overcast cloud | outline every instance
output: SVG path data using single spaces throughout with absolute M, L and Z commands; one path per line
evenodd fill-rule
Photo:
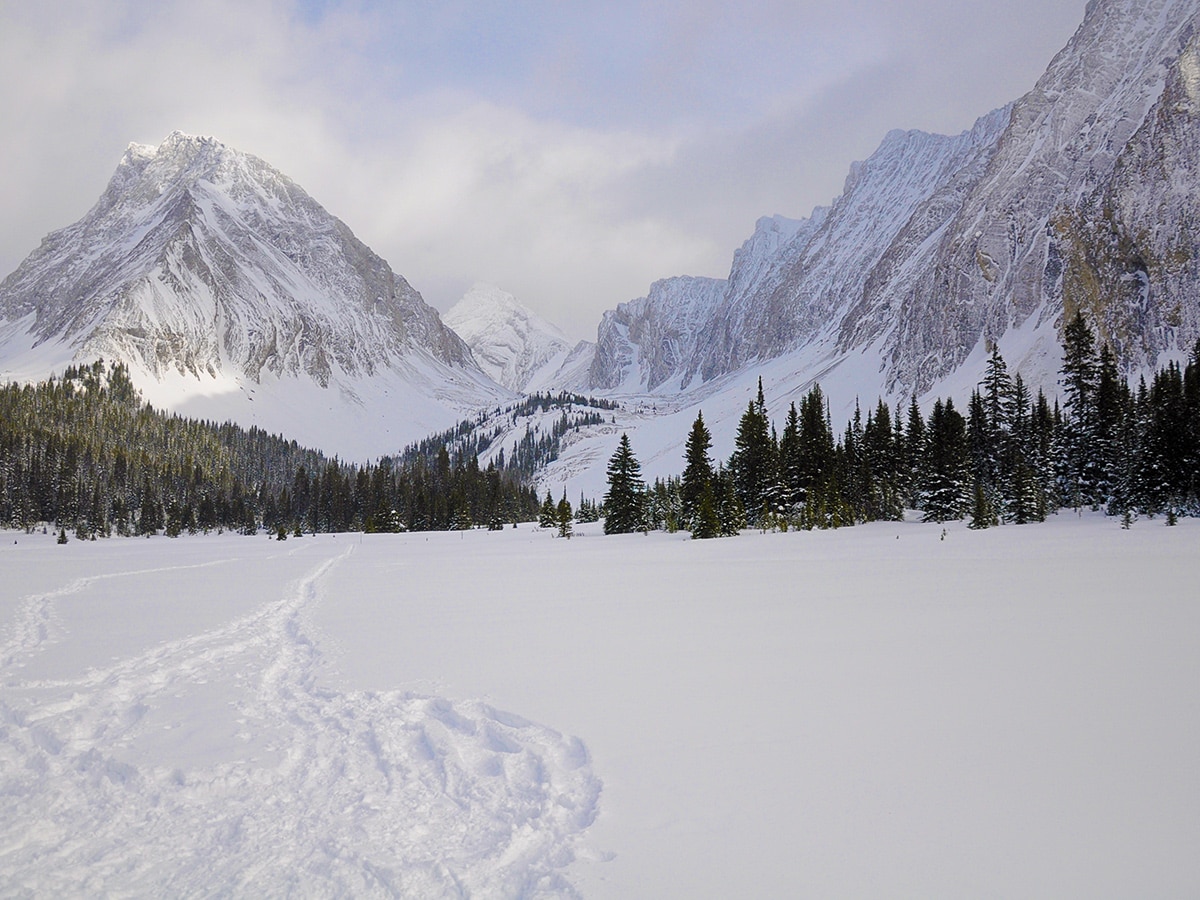
M 0 274 L 11 272 L 48 232 L 77 220 L 97 199 L 129 142 L 157 144 L 173 129 L 208 135 L 260 156 L 292 177 L 444 311 L 477 279 L 498 284 L 575 337 L 593 337 L 601 311 L 639 295 L 657 278 L 680 274 L 725 276 L 733 253 L 763 214 L 802 216 L 837 195 L 852 160 L 865 158 L 893 127 L 956 133 L 1029 89 L 1082 19 L 1085 0 L 845 0 L 841 2 L 710 0 L 599 3 L 262 0 L 124 0 L 28 3 L 0 0 L 0 196 Z

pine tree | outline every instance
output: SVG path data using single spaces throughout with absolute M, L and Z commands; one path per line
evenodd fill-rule
M 568 501 L 564 487 L 564 493 L 556 508 L 558 528 L 558 536 L 569 539 L 572 534 L 572 527 L 573 513 L 571 505 Z
M 815 384 L 808 394 L 802 398 L 798 422 L 799 434 L 796 460 L 789 465 L 789 473 L 793 495 L 806 505 L 812 502 L 812 494 L 819 491 L 832 475 L 836 450 L 825 399 L 819 385 Z
M 943 522 L 960 518 L 966 513 L 966 500 L 969 481 L 969 458 L 966 437 L 966 422 L 955 409 L 952 400 L 937 400 L 929 419 L 923 499 L 924 521 Z
M 976 481 L 973 488 L 973 500 L 971 512 L 971 519 L 967 526 L 972 529 L 984 529 L 998 525 L 999 521 L 994 508 L 990 502 L 984 486 L 981 482 Z
M 700 500 L 713 478 L 713 464 L 708 452 L 711 447 L 711 434 L 703 422 L 702 413 L 699 411 L 685 446 L 685 466 L 680 483 L 681 517 L 683 527 L 694 530 L 694 519 L 698 511 Z
M 548 488 L 545 499 L 540 508 L 538 523 L 539 527 L 544 528 L 553 528 L 557 527 L 558 518 L 557 513 L 557 508 L 551 493 Z
M 863 437 L 863 461 L 866 468 L 864 479 L 868 486 L 866 517 L 872 521 L 897 521 L 903 518 L 903 506 L 899 481 L 899 449 L 889 407 L 880 399 L 873 414 L 869 414 Z
M 696 539 L 707 539 L 722 536 L 723 531 L 718 513 L 718 502 L 714 491 L 713 480 L 711 479 L 706 482 L 694 515 L 692 520 L 691 529 L 692 537 Z
M 915 509 L 920 507 L 922 486 L 925 475 L 925 422 L 915 396 L 910 399 L 904 451 L 904 465 L 906 472 L 906 480 L 909 486 L 908 494 L 905 499 L 908 507 Z
M 803 502 L 802 477 L 802 454 L 799 415 L 794 401 L 789 406 L 784 428 L 779 441 L 778 464 L 777 469 L 782 488 L 782 501 L 789 517 L 797 516 Z
M 1061 370 L 1065 412 L 1064 458 L 1065 491 L 1071 504 L 1077 507 L 1098 503 L 1101 463 L 1097 455 L 1097 414 L 1096 403 L 1098 363 L 1094 333 L 1078 310 L 1063 332 L 1064 355 Z
M 604 526 L 605 534 L 631 533 L 643 527 L 643 510 L 644 484 L 641 478 L 640 464 L 634 455 L 627 434 L 623 432 L 617 449 L 608 463 L 607 474 L 609 488 L 604 500 L 606 511 Z
M 761 383 L 760 379 L 760 400 L 750 402 L 740 421 L 735 440 L 735 451 L 730 459 L 729 467 L 733 476 L 738 496 L 752 523 L 756 524 L 763 515 L 770 497 L 770 489 L 775 480 L 774 465 L 775 449 L 772 444 L 769 427 L 761 397 Z
M 737 536 L 741 530 L 747 527 L 746 517 L 740 501 L 732 475 L 728 470 L 723 468 L 718 470 L 715 480 L 718 507 L 717 511 L 721 536 Z

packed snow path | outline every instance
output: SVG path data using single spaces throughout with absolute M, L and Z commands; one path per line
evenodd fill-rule
M 305 540 L 237 557 L 72 577 L 71 570 L 37 573 L 42 581 L 64 580 L 22 597 L 0 644 L 0 889 L 5 896 L 158 895 L 552 896 L 574 894 L 561 869 L 572 861 L 572 840 L 596 815 L 600 787 L 582 743 L 476 702 L 453 702 L 397 692 L 340 692 L 316 686 L 321 655 L 307 618 L 323 597 L 329 574 L 355 551 L 351 542 Z M 167 607 L 180 604 L 215 607 L 195 614 L 215 620 L 237 606 L 249 611 L 196 631 L 185 612 L 148 614 L 149 645 L 70 677 L 44 677 L 89 656 L 86 644 L 55 654 L 69 635 L 59 620 L 65 603 L 75 619 L 92 604 L 90 628 L 104 630 L 105 599 L 150 594 Z M 296 572 L 282 595 L 255 597 L 254 591 L 284 572 Z M 207 583 L 234 596 L 201 598 L 194 584 Z M 147 561 L 146 542 L 127 542 L 134 558 Z M 185 636 L 155 641 L 152 637 L 174 630 Z M 158 544 L 164 561 L 182 555 Z

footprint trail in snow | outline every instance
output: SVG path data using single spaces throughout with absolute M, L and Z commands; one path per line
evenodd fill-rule
M 597 814 L 600 786 L 581 742 L 474 701 L 455 701 L 397 692 L 341 692 L 317 686 L 320 651 L 306 624 L 307 611 L 323 598 L 325 576 L 354 552 L 321 546 L 322 559 L 300 578 L 241 618 L 142 651 L 70 680 L 24 678 L 22 668 L 61 638 L 55 604 L 114 580 L 135 590 L 148 569 L 84 578 L 23 600 L 0 643 L 0 879 L 5 895 L 141 894 L 559 897 L 575 893 L 563 871 L 573 860 L 573 842 Z M 178 578 L 204 577 L 186 568 L 179 566 Z

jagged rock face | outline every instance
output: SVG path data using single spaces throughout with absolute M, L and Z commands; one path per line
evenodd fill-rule
M 465 341 L 483 371 L 496 382 L 513 391 L 524 391 L 540 371 L 556 359 L 561 362 L 572 349 L 570 342 L 557 327 L 538 316 L 522 304 L 511 294 L 489 285 L 477 284 L 444 315 L 443 321 Z
M 655 281 L 648 295 L 619 305 L 613 310 L 605 313 L 598 329 L 596 346 L 589 377 L 592 388 L 613 390 L 623 387 L 653 391 L 684 376 L 684 367 L 697 342 L 699 331 L 709 320 L 724 295 L 726 284 L 724 280 L 684 276 Z M 634 380 L 628 384 L 631 372 Z
M 1097 326 L 1101 336 L 1131 369 L 1155 366 L 1160 351 L 1173 345 L 1188 351 L 1200 335 L 1200 304 L 1197 299 L 1200 276 L 1200 211 L 1195 200 L 1200 179 L 1200 35 L 1195 35 L 1170 69 L 1162 95 L 1140 129 L 1134 135 L 1116 161 L 1112 178 L 1098 188 L 1075 209 L 1066 211 L 1053 223 L 1052 248 L 1061 262 L 1061 295 L 1068 315 L 1080 308 Z
M 924 393 L 952 374 L 983 341 L 1000 341 L 1015 329 L 1060 328 L 1063 310 L 1086 305 L 1128 369 L 1154 362 L 1159 354 L 1191 346 L 1200 334 L 1197 309 L 1196 226 L 1198 195 L 1195 106 L 1200 72 L 1195 46 L 1200 0 L 1091 0 L 1083 23 L 1031 92 L 1014 104 L 982 117 L 971 130 L 955 137 L 900 131 L 890 133 L 870 159 L 853 166 L 841 197 L 803 222 L 765 218 L 735 257 L 723 296 L 696 330 L 692 346 L 672 345 L 671 356 L 685 359 L 680 388 L 696 377 L 706 382 L 750 365 L 800 352 L 829 366 L 857 351 L 880 359 L 881 390 L 896 397 Z M 648 375 L 656 353 L 644 340 L 621 343 L 619 333 L 655 333 L 639 325 L 637 315 L 651 310 L 625 304 L 602 321 L 591 383 L 602 389 L 626 381 L 625 368 L 640 364 L 646 385 L 662 380 L 662 367 Z
M 983 175 L 940 240 L 934 263 L 927 276 L 903 294 L 904 313 L 890 355 L 897 380 L 923 389 L 958 366 L 982 338 L 996 339 L 1032 317 L 1036 323 L 1061 320 L 1063 308 L 1062 252 L 1056 224 L 1084 199 L 1118 178 L 1116 164 L 1163 94 L 1164 84 L 1195 29 L 1200 3 L 1194 0 L 1093 0 L 1078 31 L 1032 90 L 1014 106 L 1011 119 Z M 1192 205 L 1200 186 L 1194 181 L 1185 189 Z
M 874 155 L 853 167 L 842 194 L 828 211 L 820 210 L 775 252 L 758 278 L 744 278 L 738 270 L 746 264 L 736 256 L 730 284 L 746 283 L 744 290 L 730 292 L 718 314 L 704 331 L 704 345 L 692 360 L 691 369 L 706 380 L 734 370 L 756 359 L 769 359 L 835 331 L 851 309 L 854 313 L 851 327 L 861 329 L 868 342 L 894 316 L 886 293 L 882 302 L 865 300 L 866 284 L 897 275 L 904 275 L 923 264 L 919 257 L 928 253 L 930 235 L 945 227 L 948 217 L 957 211 L 967 173 L 980 167 L 1008 119 L 1003 109 L 981 120 L 973 130 L 952 138 L 915 131 L 890 133 Z
M 265 372 L 283 376 L 305 375 L 326 386 L 335 369 L 361 378 L 418 350 L 449 366 L 475 368 L 468 349 L 408 283 L 292 181 L 262 161 L 217 142 L 173 132 L 158 148 L 131 145 L 98 203 L 80 222 L 51 234 L 0 286 L 0 317 L 11 321 L 32 316 L 31 331 L 38 341 L 56 339 L 71 342 L 78 358 L 102 356 L 136 362 L 155 375 L 172 370 L 198 375 L 232 370 L 256 380 Z

